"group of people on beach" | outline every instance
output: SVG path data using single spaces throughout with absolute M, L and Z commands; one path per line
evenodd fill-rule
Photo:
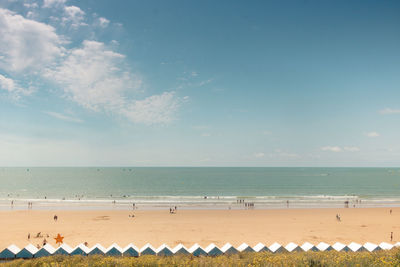
M 336 219 L 337 221 L 341 221 L 341 217 L 340 214 L 336 214 Z
M 175 208 L 170 208 L 169 210 L 170 214 L 175 214 L 177 211 L 177 206 L 173 207 Z

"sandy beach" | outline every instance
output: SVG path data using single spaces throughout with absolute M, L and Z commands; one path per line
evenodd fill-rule
M 316 244 L 322 241 L 328 243 L 340 242 L 347 243 L 354 241 L 359 243 L 372 242 L 376 243 L 385 242 L 390 242 L 390 232 L 394 233 L 393 243 L 400 241 L 400 208 L 392 208 L 393 212 L 389 212 L 391 208 L 351 208 L 345 209 L 328 208 L 322 209 L 238 210 L 180 210 L 175 214 L 170 214 L 168 210 L 115 211 L 111 210 L 61 211 L 37 210 L 0 211 L 1 228 L 0 233 L 0 246 L 1 250 L 12 243 L 22 247 L 30 243 L 35 245 L 42 244 L 44 238 L 34 238 L 39 231 L 51 245 L 55 245 L 54 237 L 59 233 L 65 237 L 63 241 L 71 246 L 86 242 L 91 246 L 98 242 L 106 247 L 115 242 L 122 246 L 132 242 L 139 248 L 148 242 L 156 247 L 164 243 L 172 247 L 179 243 L 189 247 L 195 243 L 205 246 L 212 242 L 222 245 L 229 241 L 232 245 L 240 245 L 243 241 L 252 246 L 260 242 L 270 246 L 274 241 L 284 245 L 291 241 L 300 244 L 307 241 Z M 336 214 L 340 214 L 341 218 L 340 222 L 336 220 Z M 58 221 L 53 220 L 54 215 L 58 215 Z M 28 241 L 28 232 L 32 236 Z M 134 213 L 134 218 L 128 217 Z

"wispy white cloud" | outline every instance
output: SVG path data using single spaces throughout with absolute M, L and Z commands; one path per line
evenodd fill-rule
M 258 152 L 254 154 L 254 157 L 258 158 L 262 158 L 265 157 L 265 153 L 261 152 Z
M 321 150 L 324 151 L 337 152 L 341 152 L 342 150 L 343 149 L 337 146 L 324 146 L 326 147 L 322 147 Z
M 86 25 L 86 23 L 83 23 L 84 18 L 85 16 L 85 12 L 80 9 L 79 7 L 75 6 L 65 6 L 64 9 L 64 11 L 66 15 L 62 20 L 64 24 L 66 24 L 70 23 L 71 27 L 77 28 L 78 27 L 82 25 Z
M 350 152 L 356 152 L 360 151 L 360 148 L 358 147 L 353 146 L 351 147 L 344 147 L 344 150 Z
M 211 133 L 205 132 L 206 133 L 202 133 L 201 136 L 204 137 L 210 137 L 211 135 Z
M 8 78 L 0 74 L 0 89 L 7 91 L 12 98 L 14 99 L 18 99 L 22 96 L 26 96 L 32 94 L 34 90 L 31 88 L 26 89 L 18 85 L 17 82 L 10 78 Z
M 384 115 L 393 114 L 400 114 L 400 109 L 385 108 L 385 109 L 379 111 L 379 113 Z
M 372 131 L 374 132 L 368 132 L 364 134 L 368 137 L 369 137 L 373 138 L 381 136 L 380 135 L 380 134 L 376 132 Z
M 44 0 L 43 3 L 42 7 L 45 8 L 51 8 L 64 6 L 64 4 L 65 4 L 67 0 Z
M 100 27 L 105 28 L 109 25 L 110 21 L 107 19 L 103 17 L 99 17 L 101 18 L 98 18 L 98 23 Z
M 336 152 L 335 153 L 344 151 L 351 152 L 356 152 L 360 150 L 358 147 L 352 146 L 346 146 L 342 148 L 338 146 L 326 146 L 321 148 L 322 151 Z
M 82 120 L 78 118 L 73 117 L 65 115 L 60 113 L 48 111 L 45 111 L 44 113 L 55 118 L 66 121 L 71 122 L 79 123 L 83 123 L 83 120 Z
M 0 68 L 9 72 L 19 72 L 28 70 L 37 72 L 54 62 L 55 58 L 59 57 L 63 52 L 63 48 L 61 47 L 62 39 L 56 34 L 55 30 L 52 26 L 39 22 L 25 18 L 8 10 L 0 8 L 0 56 Z

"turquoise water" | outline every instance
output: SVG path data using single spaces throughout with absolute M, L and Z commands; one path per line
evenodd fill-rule
M 173 199 L 200 199 L 218 197 L 222 199 L 241 197 L 265 199 L 298 198 L 298 199 L 358 197 L 364 199 L 400 199 L 400 169 L 396 168 L 227 168 L 210 168 L 206 167 L 198 168 L 173 167 L 159 168 L 132 167 L 118 168 L 74 168 L 0 168 L 0 199 L 34 199 L 39 198 L 58 199 L 140 199 L 144 200 L 151 199 L 167 200 L 169 197 Z

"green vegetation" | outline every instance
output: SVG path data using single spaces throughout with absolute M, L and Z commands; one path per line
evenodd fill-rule
M 230 266 L 295 266 L 308 266 L 312 267 L 335 266 L 400 266 L 400 249 L 394 249 L 390 251 L 380 251 L 372 253 L 366 252 L 338 252 L 334 251 L 326 252 L 304 252 L 273 254 L 269 253 L 243 253 L 229 256 L 207 257 L 194 257 L 190 255 L 186 256 L 184 255 L 164 257 L 154 256 L 142 256 L 138 258 L 98 256 L 91 256 L 87 257 L 81 256 L 54 256 L 28 260 L 17 260 L 1 263 L 0 267 L 37 267 L 41 266 L 56 267 L 72 267 L 89 266 L 93 267 L 108 266 L 112 267 L 155 266 Z

